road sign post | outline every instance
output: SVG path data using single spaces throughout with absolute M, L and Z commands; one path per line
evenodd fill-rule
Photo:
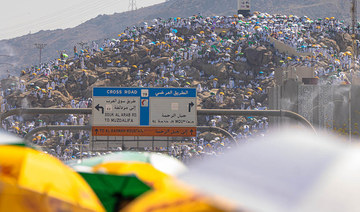
M 196 103 L 196 88 L 130 88 L 108 87 L 97 87 L 93 89 L 93 105 L 92 136 L 156 136 L 179 137 L 196 137 L 197 116 Z

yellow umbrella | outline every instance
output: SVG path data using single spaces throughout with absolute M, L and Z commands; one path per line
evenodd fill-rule
M 114 162 L 105 162 L 100 164 L 93 167 L 93 172 L 104 172 L 108 174 L 119 175 L 129 175 L 133 174 L 134 175 L 146 184 L 153 188 L 157 190 L 161 190 L 167 188 L 167 182 L 174 178 L 160 171 L 152 166 L 151 164 L 143 162 L 130 162 L 128 161 L 124 162 L 116 161 Z
M 353 54 L 349 51 L 347 51 L 344 53 L 350 56 Z
M 264 90 L 260 87 L 257 87 L 260 91 Z
M 180 211 L 215 211 L 213 212 L 222 211 L 236 211 L 237 208 L 231 203 L 225 200 L 218 198 L 207 196 L 197 192 L 183 183 L 172 181 L 172 186 L 168 189 L 162 191 L 160 190 L 154 190 L 144 194 L 137 199 L 132 202 L 126 207 L 121 211 L 128 212 L 135 211 L 139 212 L 146 211 L 158 212 L 163 211 L 171 212 Z
M 133 68 L 137 68 L 137 66 L 136 65 L 132 65 Z
M 110 63 L 111 63 L 111 60 L 108 60 L 105 62 Z
M 48 87 L 48 90 L 52 90 L 53 88 L 52 87 Z
M 117 60 L 116 63 L 121 63 L 121 61 L 119 60 Z
M 110 74 L 110 72 L 105 72 L 105 74 Z
M 254 28 L 255 30 L 260 28 L 260 26 L 255 26 Z
M 27 147 L 11 146 L 2 146 L 0 149 L 0 186 L 1 190 L 0 195 L 0 211 L 105 211 L 95 194 L 85 181 L 75 172 L 57 159 L 51 156 Z

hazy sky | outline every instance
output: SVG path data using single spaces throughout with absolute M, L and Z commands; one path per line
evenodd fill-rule
M 84 22 L 101 14 L 112 14 L 127 11 L 129 7 L 129 0 L 48 0 L 5 0 L 1 2 L 0 13 L 0 40 L 3 39 L 13 38 L 30 33 L 35 33 L 41 30 L 72 28 Z M 140 8 L 163 2 L 166 0 L 136 0 L 137 7 Z

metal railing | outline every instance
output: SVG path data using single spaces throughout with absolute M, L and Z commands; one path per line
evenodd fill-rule
M 316 131 L 312 124 L 302 116 L 294 112 L 286 110 L 243 110 L 221 109 L 197 109 L 197 115 L 223 115 L 246 116 L 269 116 L 288 117 L 297 120 L 305 126 L 313 130 L 316 135 Z M 0 118 L 1 128 L 2 126 L 2 121 L 6 118 L 13 115 L 34 114 L 92 114 L 92 108 L 40 108 L 20 109 L 16 109 L 10 110 L 1 114 Z M 48 126 L 39 127 L 27 133 L 25 137 L 26 140 L 30 140 L 31 136 L 38 132 L 42 131 L 59 130 L 91 130 L 91 125 L 46 125 Z M 216 127 L 199 126 L 196 128 L 201 129 L 216 130 L 226 135 L 232 140 L 236 142 L 230 133 L 223 129 Z

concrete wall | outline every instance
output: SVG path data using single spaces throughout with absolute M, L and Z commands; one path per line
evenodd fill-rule
M 283 67 L 276 70 L 275 71 L 275 76 L 274 74 L 275 79 L 275 83 L 278 85 L 282 85 L 286 80 L 291 79 L 301 82 L 303 78 L 314 78 L 315 76 L 315 71 L 313 67 L 301 66 L 296 67 L 292 66 L 290 67 Z
M 308 52 L 296 52 L 298 51 L 294 48 L 272 37 L 269 37 L 270 41 L 274 46 L 274 48 L 278 50 L 281 53 L 286 54 L 290 56 L 295 56 L 299 57 L 304 56 L 312 56 L 312 53 Z

